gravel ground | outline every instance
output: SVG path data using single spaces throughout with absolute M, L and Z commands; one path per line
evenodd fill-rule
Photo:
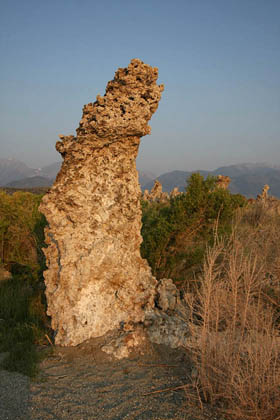
M 96 340 L 74 348 L 56 348 L 53 355 L 42 362 L 40 376 L 34 382 L 21 375 L 0 370 L 0 420 L 126 420 L 192 420 L 219 419 L 212 413 L 191 409 L 187 406 L 185 390 L 180 387 L 188 382 L 192 367 L 188 361 L 185 352 L 172 350 L 159 346 L 154 346 L 145 356 L 135 355 L 131 358 L 118 361 L 103 353 Z M 162 390 L 172 388 L 168 391 L 162 392 Z
M 22 420 L 29 419 L 29 407 L 30 385 L 30 381 L 27 377 L 20 374 L 7 372 L 7 371 L 0 370 L 0 420 Z

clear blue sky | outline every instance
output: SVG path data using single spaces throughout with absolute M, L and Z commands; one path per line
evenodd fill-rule
M 213 169 L 219 166 L 245 162 L 269 162 L 280 165 L 280 0 L 274 0 L 106 0 L 0 0 L 0 157 L 21 159 L 33 168 L 60 160 L 54 146 L 59 134 L 75 134 L 84 104 L 95 100 L 97 94 L 103 94 L 107 81 L 112 79 L 117 68 L 127 66 L 131 59 L 136 57 L 159 68 L 159 82 L 166 85 L 159 108 L 151 121 L 152 135 L 142 138 L 137 167 L 159 174 L 171 170 Z

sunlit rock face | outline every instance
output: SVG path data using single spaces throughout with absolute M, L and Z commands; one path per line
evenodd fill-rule
M 55 343 L 63 346 L 76 345 L 92 337 L 98 337 L 113 329 L 130 322 L 136 323 L 144 321 L 145 313 L 153 308 L 157 281 L 151 274 L 150 268 L 140 255 L 141 229 L 140 189 L 135 162 L 141 137 L 151 132 L 148 122 L 158 106 L 163 86 L 156 83 L 158 71 L 137 59 L 133 59 L 127 68 L 122 68 L 117 71 L 113 80 L 108 83 L 104 97 L 97 96 L 96 102 L 84 106 L 82 118 L 76 136 L 60 136 L 61 141 L 57 142 L 56 147 L 64 159 L 61 169 L 51 190 L 44 196 L 40 209 L 47 219 L 49 226 L 45 229 L 47 246 L 45 250 L 47 269 L 44 273 L 49 314 L 52 320 L 52 328 L 56 331 Z

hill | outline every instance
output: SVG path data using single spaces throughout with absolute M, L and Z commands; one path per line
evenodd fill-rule
M 34 177 L 29 177 L 14 181 L 10 182 L 11 183 L 6 184 L 6 187 L 13 188 L 18 188 L 23 189 L 27 188 L 46 187 L 50 187 L 53 183 L 54 179 L 46 178 L 42 176 L 32 176 Z
M 56 162 L 52 164 L 39 168 L 34 169 L 29 167 L 24 163 L 20 161 L 13 159 L 0 159 L 0 186 L 5 186 L 23 188 L 30 188 L 40 186 L 50 186 L 55 178 L 61 166 L 61 162 Z M 20 181 L 20 183 L 15 184 L 14 181 Z
M 13 181 L 19 180 L 24 178 L 31 177 L 36 175 L 36 170 L 30 168 L 24 163 L 23 162 L 12 159 L 0 159 L 0 186 L 4 186 L 9 183 Z

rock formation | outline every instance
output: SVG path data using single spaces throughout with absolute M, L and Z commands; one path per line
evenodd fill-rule
M 268 198 L 269 197 L 268 192 L 270 188 L 269 185 L 265 184 L 262 190 L 262 193 L 257 196 L 257 199 L 261 201 L 266 202 Z
M 257 198 L 256 202 L 261 204 L 261 205 L 265 210 L 266 214 L 271 216 L 280 215 L 280 200 L 275 197 L 268 194 L 269 189 L 270 189 L 269 185 L 265 184 L 262 190 L 262 193 L 257 196 Z
M 142 195 L 142 199 L 145 201 L 149 201 L 149 190 L 147 189 L 145 189 L 143 194 Z
M 170 198 L 174 198 L 182 194 L 183 194 L 183 193 L 179 191 L 178 187 L 174 187 L 172 191 L 170 193 Z
M 76 136 L 60 136 L 61 141 L 57 142 L 56 147 L 64 159 L 61 169 L 51 190 L 44 196 L 40 209 L 45 215 L 49 225 L 45 230 L 47 247 L 45 252 L 48 269 L 44 273 L 48 306 L 48 313 L 51 317 L 52 327 L 55 331 L 55 343 L 63 346 L 76 345 L 92 337 L 98 337 L 115 328 L 135 323 L 144 322 L 145 314 L 154 308 L 157 281 L 152 275 L 147 262 L 140 257 L 140 246 L 142 239 L 140 234 L 141 222 L 140 198 L 141 194 L 135 162 L 141 137 L 151 132 L 148 122 L 158 106 L 163 86 L 156 84 L 158 70 L 145 64 L 137 59 L 133 59 L 127 68 L 119 68 L 113 80 L 108 83 L 104 97 L 97 95 L 96 102 L 84 106 L 82 118 Z
M 157 180 L 155 180 L 154 185 L 150 192 L 146 189 L 142 195 L 142 199 L 145 201 L 166 203 L 171 197 L 175 197 L 181 194 L 178 190 L 176 186 L 169 195 L 167 192 L 163 192 L 162 189 L 162 184 Z
M 182 347 L 186 347 L 189 337 L 189 331 L 187 322 L 189 317 L 189 310 L 183 298 L 181 300 L 180 293 L 171 279 L 161 279 L 157 286 L 156 307 L 146 312 L 145 323 L 150 341 L 157 344 L 164 344 L 172 348 Z
M 111 354 L 118 358 L 128 357 L 131 351 L 139 346 L 141 351 L 148 343 L 163 344 L 172 348 L 185 347 L 189 344 L 190 334 L 188 323 L 190 312 L 184 296 L 181 300 L 180 293 L 171 279 L 160 279 L 156 286 L 155 303 L 155 307 L 146 308 L 144 322 L 140 324 L 128 323 L 121 325 L 120 331 L 115 332 L 111 338 L 109 335 L 109 340 L 101 349 L 108 354 Z
M 150 192 L 150 194 L 149 196 L 151 201 L 153 201 L 160 200 L 162 195 L 162 187 L 161 183 L 157 180 L 155 180 L 154 185 Z
M 221 175 L 218 175 L 217 178 L 216 186 L 221 189 L 228 189 L 228 187 L 231 181 L 230 177 Z

